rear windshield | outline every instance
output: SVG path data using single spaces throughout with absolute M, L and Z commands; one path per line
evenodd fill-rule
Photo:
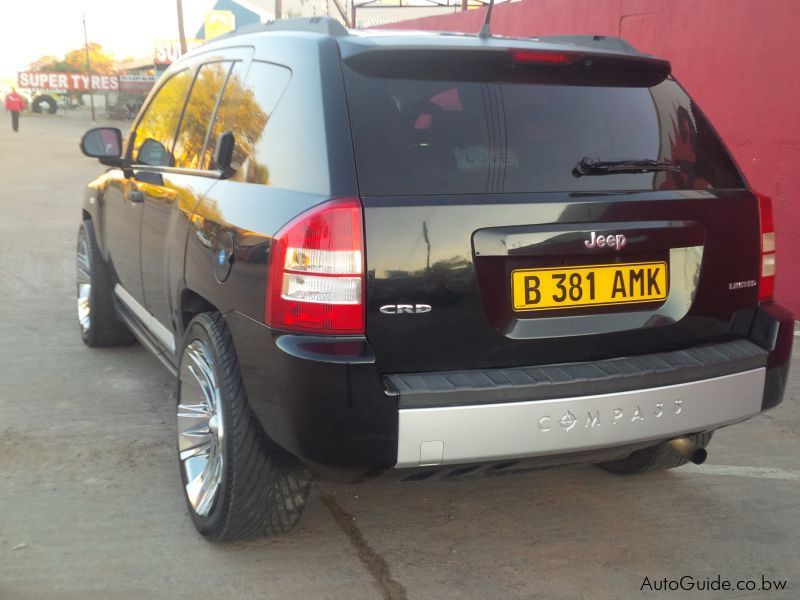
M 743 182 L 722 144 L 692 101 L 676 82 L 670 78 L 652 87 L 608 87 L 531 83 L 398 78 L 362 74 L 345 64 L 345 77 L 360 191 L 365 196 L 404 195 L 512 193 L 560 191 L 570 192 L 742 188 Z M 583 176 L 578 178 L 572 172 L 583 157 L 604 161 L 629 160 L 656 160 L 677 164 L 681 171 Z

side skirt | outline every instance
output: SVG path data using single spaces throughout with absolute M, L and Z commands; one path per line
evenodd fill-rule
M 164 348 L 159 338 L 139 319 L 137 315 L 117 294 L 115 306 L 119 318 L 124 321 L 131 331 L 144 347 L 157 357 L 162 364 L 173 376 L 177 377 L 178 370 L 173 353 Z

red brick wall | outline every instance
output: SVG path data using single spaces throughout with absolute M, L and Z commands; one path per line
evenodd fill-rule
M 675 77 L 683 84 L 709 117 L 734 155 L 753 188 L 772 197 L 775 205 L 778 252 L 776 298 L 800 316 L 800 142 L 800 0 L 524 0 L 520 3 L 496 5 L 492 20 L 492 31 L 497 34 L 512 36 L 567 34 L 602 34 L 623 37 L 642 51 L 670 59 Z M 485 10 L 471 10 L 463 13 L 407 21 L 390 26 L 395 28 L 478 32 Z

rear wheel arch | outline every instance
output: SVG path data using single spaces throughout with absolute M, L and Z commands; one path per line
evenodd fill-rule
M 210 541 L 222 541 L 287 532 L 295 525 L 304 509 L 310 489 L 310 476 L 298 460 L 270 440 L 247 401 L 232 337 L 223 315 L 216 310 L 202 311 L 191 318 L 186 328 L 179 356 L 177 400 L 178 428 L 178 449 L 184 495 L 191 518 L 199 532 Z M 197 294 L 186 296 L 187 303 L 201 309 L 207 301 Z
M 221 312 L 215 305 L 203 296 L 190 288 L 185 288 L 180 295 L 180 314 L 181 334 L 185 333 L 186 329 L 193 318 L 201 313 L 210 312 Z

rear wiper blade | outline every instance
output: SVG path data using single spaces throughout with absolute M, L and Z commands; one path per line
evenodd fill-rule
M 588 157 L 584 157 L 577 164 L 572 172 L 573 176 L 578 177 L 592 175 L 605 175 L 619 173 L 642 173 L 660 171 L 669 171 L 680 172 L 680 166 L 674 163 L 646 159 L 642 160 L 632 160 L 602 161 Z

